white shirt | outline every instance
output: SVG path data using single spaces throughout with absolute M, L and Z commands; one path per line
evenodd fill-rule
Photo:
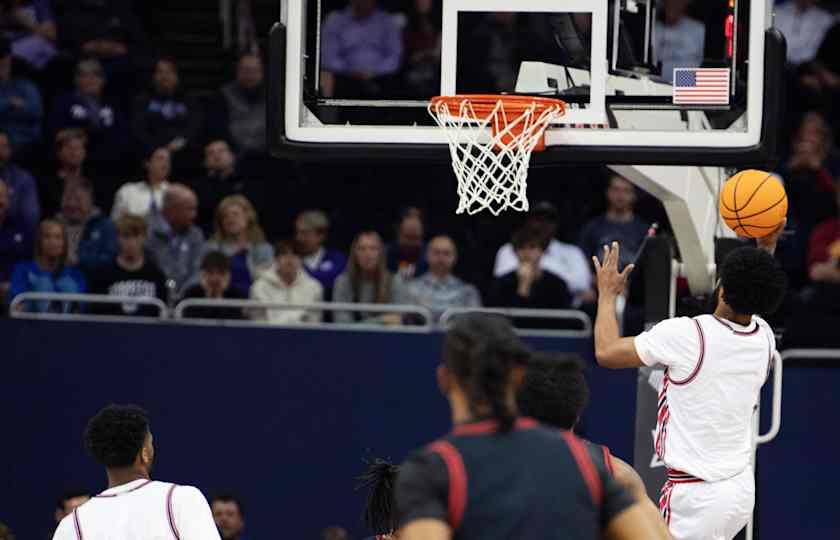
M 155 206 L 158 211 L 162 210 L 163 195 L 170 185 L 167 181 L 162 183 L 153 190 L 149 182 L 141 181 L 127 183 L 120 187 L 115 196 L 112 212 L 112 219 L 115 221 L 123 215 L 129 214 L 144 217 L 148 216 L 152 208 L 153 200 Z
M 655 28 L 654 62 L 662 62 L 662 77 L 669 82 L 673 82 L 673 76 L 674 68 L 681 68 L 698 67 L 702 65 L 704 59 L 705 37 L 705 24 L 690 18 L 684 17 L 673 25 L 667 25 L 663 22 L 657 20 Z
M 542 257 L 540 264 L 541 268 L 563 279 L 566 283 L 571 293 L 576 295 L 591 289 L 592 277 L 589 264 L 583 252 L 579 247 L 552 239 Z M 497 251 L 494 267 L 494 276 L 499 277 L 517 269 L 519 263 L 512 245 L 508 242 Z
M 759 398 L 760 390 L 767 378 L 775 347 L 774 335 L 768 323 L 756 316 L 748 328 L 706 314 L 693 319 L 685 317 L 666 320 L 635 338 L 635 348 L 642 361 L 649 366 L 660 364 L 666 367 L 664 381 L 660 393 L 655 441 L 657 454 L 668 467 L 707 481 L 716 481 L 730 478 L 742 472 L 749 465 L 752 449 L 752 417 Z
M 53 536 L 53 540 L 216 540 L 220 538 L 208 503 L 200 491 L 194 487 L 141 479 L 105 491 L 83 504 L 62 520 Z
M 278 277 L 277 270 L 273 267 L 261 275 L 251 286 L 250 297 L 254 300 L 292 305 L 318 303 L 323 301 L 323 286 L 301 269 L 293 283 L 289 284 Z M 254 309 L 255 319 L 267 321 L 274 324 L 294 324 L 304 322 L 321 322 L 323 314 L 319 311 L 309 311 L 297 309 Z
M 778 6 L 775 10 L 774 26 L 785 36 L 787 44 L 787 61 L 793 64 L 800 64 L 814 59 L 827 32 L 834 22 L 832 15 L 817 7 L 812 7 L 802 12 L 796 5 L 793 0 Z

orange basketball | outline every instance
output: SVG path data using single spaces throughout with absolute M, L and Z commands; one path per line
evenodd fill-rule
M 738 236 L 750 238 L 764 237 L 774 231 L 786 217 L 788 206 L 788 199 L 782 183 L 770 172 L 755 170 L 744 170 L 731 177 L 725 184 L 720 194 L 719 209 L 722 219 Z

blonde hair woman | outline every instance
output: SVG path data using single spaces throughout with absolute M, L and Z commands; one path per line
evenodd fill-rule
M 214 234 L 205 245 L 205 253 L 212 251 L 221 251 L 231 259 L 231 287 L 246 295 L 250 291 L 252 284 L 260 275 L 271 267 L 274 261 L 273 248 L 266 242 L 264 233 L 259 224 L 257 213 L 249 200 L 241 195 L 232 195 L 223 199 L 217 207 L 214 222 Z

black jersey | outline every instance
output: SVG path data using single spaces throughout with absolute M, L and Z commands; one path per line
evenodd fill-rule
M 541 426 L 534 420 L 520 417 L 511 433 L 497 434 L 495 420 L 458 425 L 450 435 L 412 454 L 402 466 L 398 477 L 396 493 L 400 527 L 419 519 L 437 519 L 447 522 L 453 530 L 453 538 L 459 540 L 596 540 L 602 538 L 602 532 L 614 517 L 634 504 L 632 497 L 613 479 L 604 460 L 593 460 L 593 453 L 606 454 L 600 449 L 596 452 L 571 433 Z

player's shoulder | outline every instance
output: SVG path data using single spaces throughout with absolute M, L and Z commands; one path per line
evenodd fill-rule
M 753 318 L 756 323 L 762 332 L 764 332 L 773 342 L 775 345 L 775 332 L 771 325 L 765 320 L 761 317 L 756 315 Z
M 685 335 L 686 330 L 690 330 L 695 328 L 695 319 L 690 317 L 682 316 L 665 319 L 656 324 L 652 329 L 659 333 L 666 333 L 680 336 Z M 690 336 L 693 334 L 687 334 Z
M 75 511 L 66 515 L 59 523 L 52 537 L 53 540 L 76 539 L 77 537 L 74 523 L 75 517 Z

